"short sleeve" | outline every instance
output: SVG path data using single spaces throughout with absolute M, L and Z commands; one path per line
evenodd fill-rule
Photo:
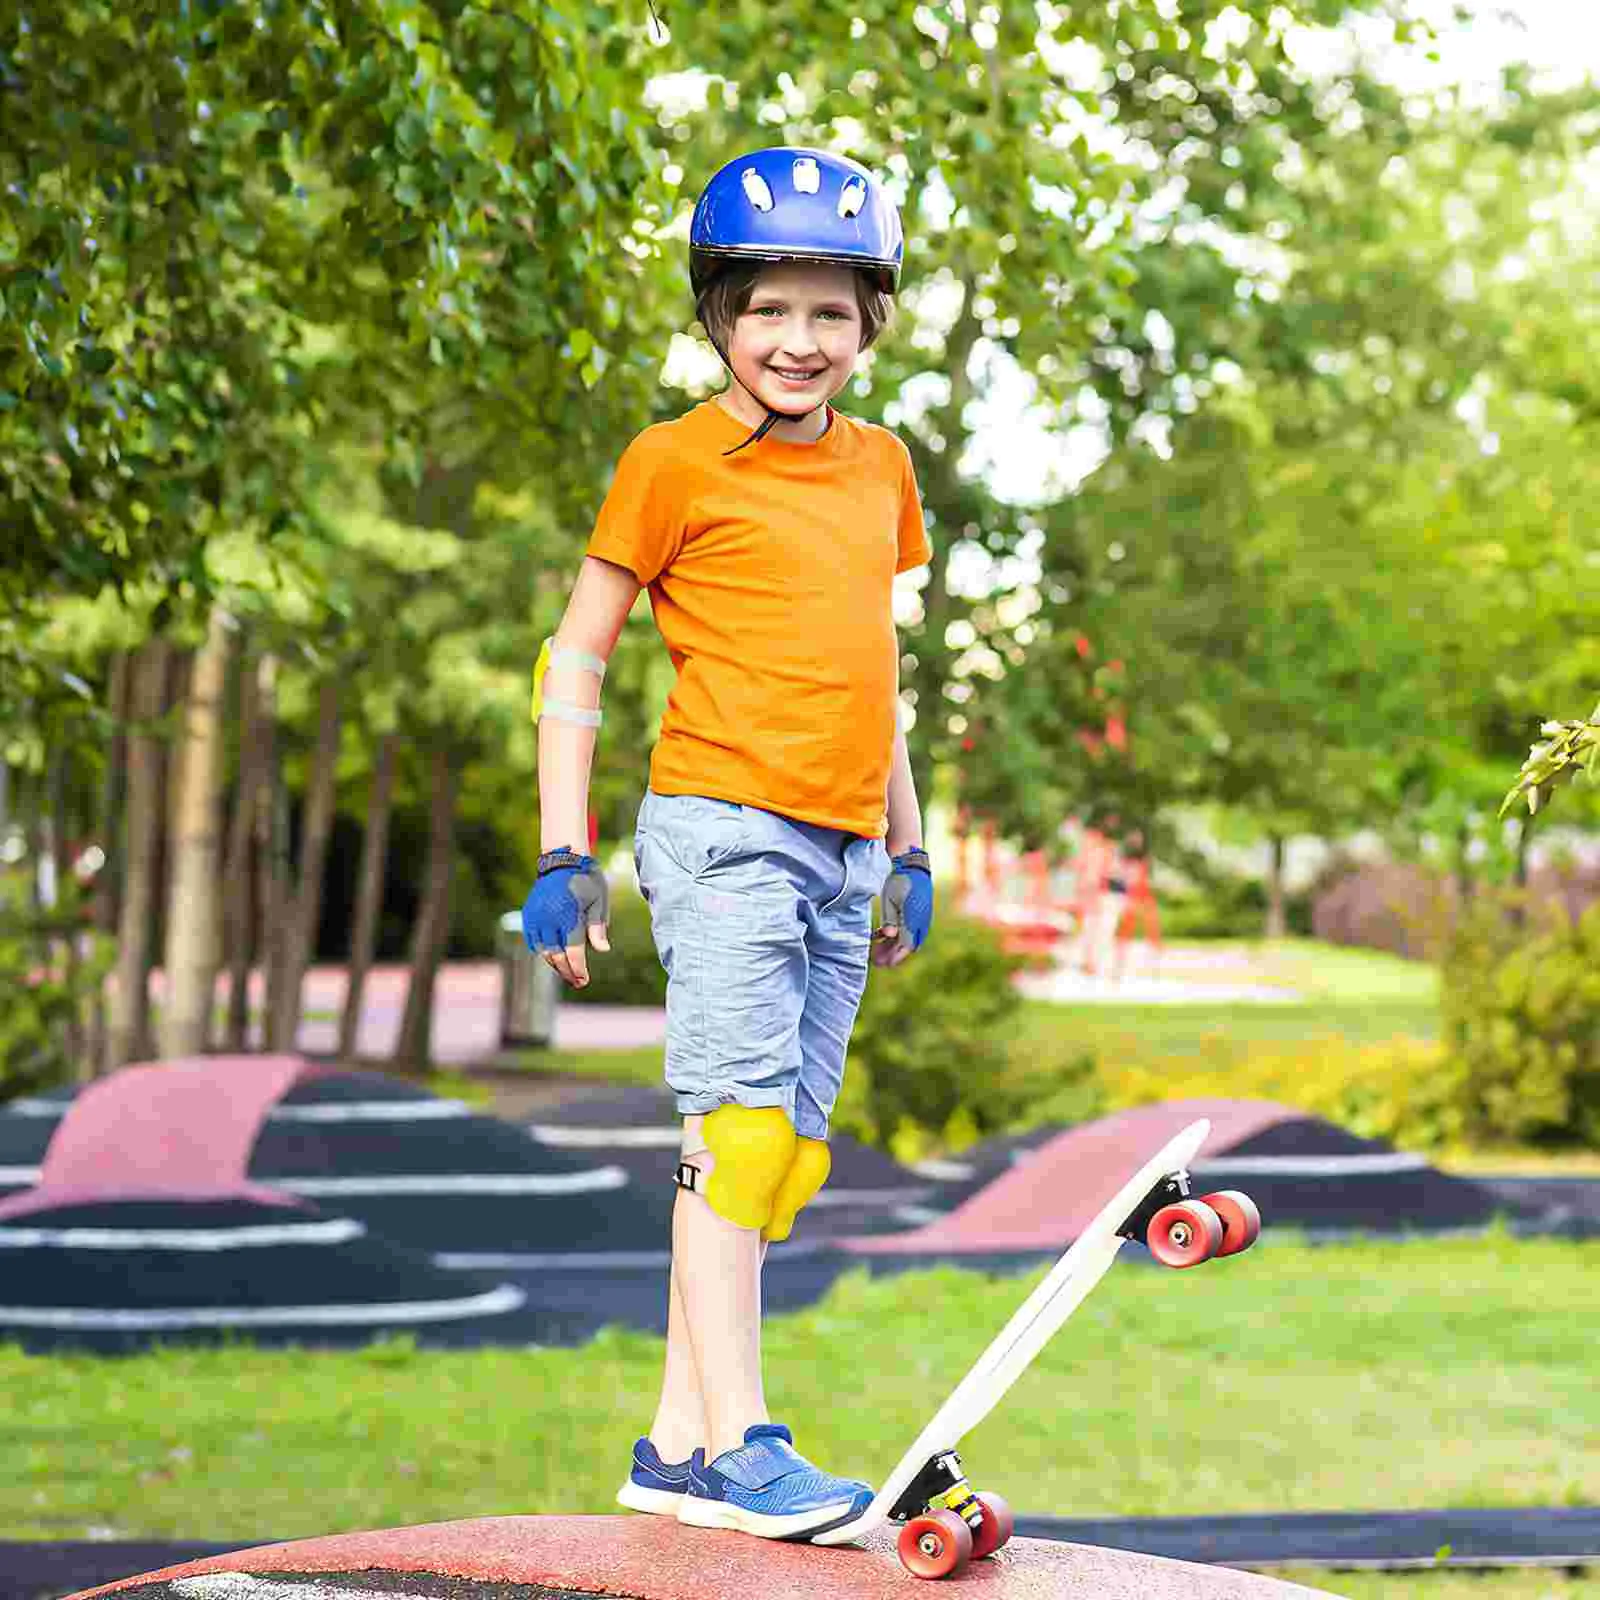
M 901 466 L 901 493 L 898 532 L 897 574 L 925 564 L 931 560 L 932 552 L 926 533 L 919 491 L 910 454 L 904 443 L 896 437 L 895 443 Z
M 652 583 L 675 559 L 684 541 L 685 516 L 681 498 L 675 491 L 670 453 L 648 428 L 632 440 L 620 458 L 590 538 L 585 554 L 630 569 L 642 586 Z

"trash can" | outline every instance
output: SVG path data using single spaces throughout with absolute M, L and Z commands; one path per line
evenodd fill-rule
M 521 911 L 509 911 L 500 918 L 498 939 L 502 984 L 499 1038 L 501 1047 L 535 1046 L 548 1047 L 552 1040 L 561 979 L 543 957 L 528 949 L 523 932 Z

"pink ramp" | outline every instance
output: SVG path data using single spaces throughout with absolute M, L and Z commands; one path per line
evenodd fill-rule
M 763 1539 L 732 1531 L 691 1528 L 663 1516 L 580 1515 L 560 1516 L 509 1515 L 306 1539 L 206 1558 L 71 1595 L 78 1600 L 139 1586 L 144 1600 L 176 1600 L 192 1591 L 178 1580 L 209 1574 L 295 1574 L 297 1595 L 348 1599 L 353 1590 L 431 1600 L 493 1600 L 506 1583 L 537 1587 L 540 1594 L 649 1600 L 717 1600 L 727 1596 L 760 1595 L 762 1600 L 904 1600 L 921 1589 L 894 1553 L 898 1528 L 879 1529 L 859 1546 L 824 1547 Z M 1218 1566 L 1203 1566 L 1105 1548 L 1016 1537 L 992 1557 L 973 1562 L 953 1580 L 994 1600 L 1263 1600 L 1324 1593 Z M 206 1590 L 220 1597 L 271 1594 L 273 1588 L 241 1580 L 237 1589 L 218 1584 Z M 383 1583 L 404 1573 L 405 1583 Z
M 248 1179 L 251 1153 L 268 1112 L 300 1078 L 330 1071 L 293 1054 L 261 1056 L 206 1056 L 130 1066 L 86 1086 L 69 1107 L 46 1151 L 37 1188 L 0 1203 L 0 1219 L 65 1204 L 112 1199 L 201 1199 L 229 1196 L 303 1208 L 298 1198 Z
M 1008 1170 L 943 1218 L 914 1231 L 846 1239 L 839 1246 L 857 1253 L 987 1253 L 1065 1249 L 1137 1168 L 1186 1125 L 1205 1116 L 1213 1125 L 1201 1158 L 1212 1158 L 1268 1127 L 1305 1116 L 1302 1110 L 1259 1100 L 1191 1099 L 1131 1108 L 1065 1131 Z

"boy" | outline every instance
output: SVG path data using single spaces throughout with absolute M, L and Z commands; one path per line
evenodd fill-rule
M 872 1487 L 820 1471 L 796 1451 L 789 1429 L 768 1419 L 760 1373 L 760 1276 L 767 1241 L 782 1238 L 828 1176 L 827 1130 L 869 961 L 896 966 L 924 941 L 932 916 L 932 881 L 903 734 L 897 731 L 898 649 L 891 604 L 893 576 L 930 558 L 909 452 L 890 431 L 842 417 L 828 406 L 890 314 L 903 247 L 898 213 L 870 172 L 830 153 L 778 146 L 727 164 L 701 193 L 691 228 L 691 276 L 699 318 L 739 386 L 635 437 L 621 457 L 563 621 L 536 668 L 535 714 L 540 726 L 541 860 L 523 918 L 528 941 L 572 985 L 587 982 L 584 935 L 606 950 L 607 886 L 593 859 L 569 847 L 582 834 L 603 667 L 642 584 L 677 671 L 636 827 L 635 862 L 668 984 L 666 1078 L 685 1119 L 674 1214 L 666 1363 L 658 1411 L 617 1500 L 632 1508 L 773 1538 L 803 1539 L 861 1514 Z M 882 890 L 884 925 L 870 934 L 870 902 Z

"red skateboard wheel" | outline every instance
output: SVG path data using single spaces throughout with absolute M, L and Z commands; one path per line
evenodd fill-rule
M 973 1552 L 973 1534 L 965 1521 L 954 1511 L 940 1510 L 909 1519 L 898 1537 L 897 1548 L 902 1564 L 916 1577 L 933 1579 L 951 1575 L 966 1565 Z
M 1201 1196 L 1201 1202 L 1216 1212 L 1223 1225 L 1224 1233 L 1223 1243 L 1216 1253 L 1220 1258 L 1244 1251 L 1259 1237 L 1261 1222 L 1259 1211 L 1253 1200 L 1242 1191 L 1220 1191 Z
M 1014 1528 L 1014 1518 L 1008 1503 L 1000 1496 L 991 1491 L 976 1492 L 974 1497 L 982 1509 L 983 1514 L 979 1529 L 973 1534 L 972 1559 L 977 1560 L 989 1556 L 1008 1542 L 1012 1536 Z
M 1164 1264 L 1176 1268 L 1190 1267 L 1210 1259 L 1220 1248 L 1224 1235 L 1223 1224 L 1215 1211 L 1201 1201 L 1190 1199 L 1168 1205 L 1157 1212 L 1148 1225 L 1146 1243 L 1153 1256 Z

